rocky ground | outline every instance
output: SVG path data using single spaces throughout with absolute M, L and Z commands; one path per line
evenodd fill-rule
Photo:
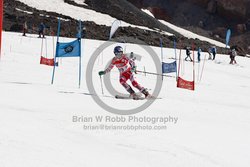
M 101 4 L 99 0 L 85 0 L 88 6 L 77 4 L 70 0 L 65 0 L 65 2 L 74 5 L 95 10 L 99 12 L 105 13 L 117 18 L 133 24 L 145 26 L 155 29 L 165 30 L 176 35 L 176 37 L 164 35 L 153 31 L 141 30 L 143 29 L 129 27 L 125 28 L 119 28 L 115 35 L 113 40 L 118 41 L 124 41 L 134 43 L 144 43 L 156 46 L 159 46 L 159 38 L 162 38 L 164 42 L 164 46 L 173 46 L 173 39 L 175 38 L 178 42 L 177 48 L 182 48 L 193 43 L 197 46 L 201 46 L 205 51 L 211 44 L 210 43 L 192 39 L 188 39 L 180 35 L 146 14 L 139 9 L 141 6 L 135 3 L 136 7 L 125 0 L 102 0 Z M 4 0 L 4 30 L 10 31 L 21 32 L 23 23 L 27 20 L 30 33 L 37 33 L 38 26 L 42 21 L 47 25 L 46 34 L 55 34 L 57 26 L 57 17 L 63 18 L 61 36 L 73 37 L 76 33 L 76 26 L 78 21 L 70 17 L 57 14 L 57 13 L 42 11 L 32 8 L 16 0 Z M 102 25 L 98 25 L 93 22 L 84 21 L 84 37 L 87 38 L 107 40 L 109 35 L 110 27 Z M 202 35 L 211 37 L 223 42 L 224 37 L 211 34 L 212 31 L 204 29 L 198 26 L 190 25 L 183 26 Z M 249 36 L 249 32 L 244 34 L 240 34 L 235 40 L 239 44 L 245 41 L 247 44 L 246 34 Z M 241 55 L 245 55 L 248 51 L 243 45 L 239 45 L 239 48 Z M 226 53 L 227 51 L 223 48 L 218 48 L 218 52 Z M 159 16 L 165 17 L 168 15 L 160 15 Z M 24 11 L 32 12 L 32 14 L 25 12 Z M 168 18 L 164 19 L 168 21 Z
M 250 0 L 153 0 L 155 1 L 147 0 L 127 0 L 139 8 L 144 8 L 149 9 L 153 13 L 156 18 L 165 20 L 181 27 L 183 27 L 201 35 L 209 37 L 219 41 L 224 42 L 227 29 L 230 28 L 232 31 L 232 37 L 229 45 L 237 45 L 242 54 L 250 53 Z

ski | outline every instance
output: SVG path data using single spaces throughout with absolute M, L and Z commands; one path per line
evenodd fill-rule
M 131 97 L 128 95 L 127 96 L 123 95 L 115 95 L 115 98 L 118 99 L 127 99 L 138 100 L 142 100 L 146 98 L 144 98 L 140 96 L 139 96 L 135 98 Z
M 127 96 L 121 95 L 115 95 L 115 98 L 118 99 L 126 99 L 130 100 L 128 99 L 137 100 L 148 100 L 161 99 L 160 97 L 156 97 L 152 96 L 146 98 L 141 96 L 135 98 L 131 97 L 128 95 Z

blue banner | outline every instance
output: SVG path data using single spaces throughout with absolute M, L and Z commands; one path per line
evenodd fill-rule
M 65 43 L 58 42 L 57 45 L 56 57 L 79 57 L 82 55 L 80 55 L 81 53 L 80 48 L 81 50 L 80 45 L 80 39 L 76 39 L 76 40 L 71 42 Z
M 226 39 L 226 48 L 228 46 L 230 39 L 231 34 L 231 30 L 229 29 L 227 30 Z
M 176 71 L 177 67 L 176 61 L 175 61 L 171 63 L 166 63 L 162 62 L 162 72 L 165 73 L 170 73 L 178 71 L 177 70 Z

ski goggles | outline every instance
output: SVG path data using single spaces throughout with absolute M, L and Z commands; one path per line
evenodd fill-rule
M 116 57 L 121 57 L 123 53 L 121 52 L 116 52 L 114 53 Z

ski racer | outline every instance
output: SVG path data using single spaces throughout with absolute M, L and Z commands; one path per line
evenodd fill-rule
M 110 72 L 113 67 L 116 66 L 118 69 L 120 73 L 120 83 L 126 90 L 130 95 L 130 97 L 134 99 L 138 99 L 139 97 L 132 88 L 127 82 L 127 80 L 130 80 L 133 86 L 139 90 L 139 91 L 145 95 L 145 99 L 146 98 L 150 97 L 150 95 L 146 88 L 143 87 L 135 80 L 133 72 L 136 72 L 136 66 L 133 58 L 130 58 L 123 54 L 123 48 L 120 46 L 116 46 L 113 51 L 115 55 L 107 69 L 106 69 L 103 71 L 99 71 L 99 76 L 104 75 L 109 72 Z

